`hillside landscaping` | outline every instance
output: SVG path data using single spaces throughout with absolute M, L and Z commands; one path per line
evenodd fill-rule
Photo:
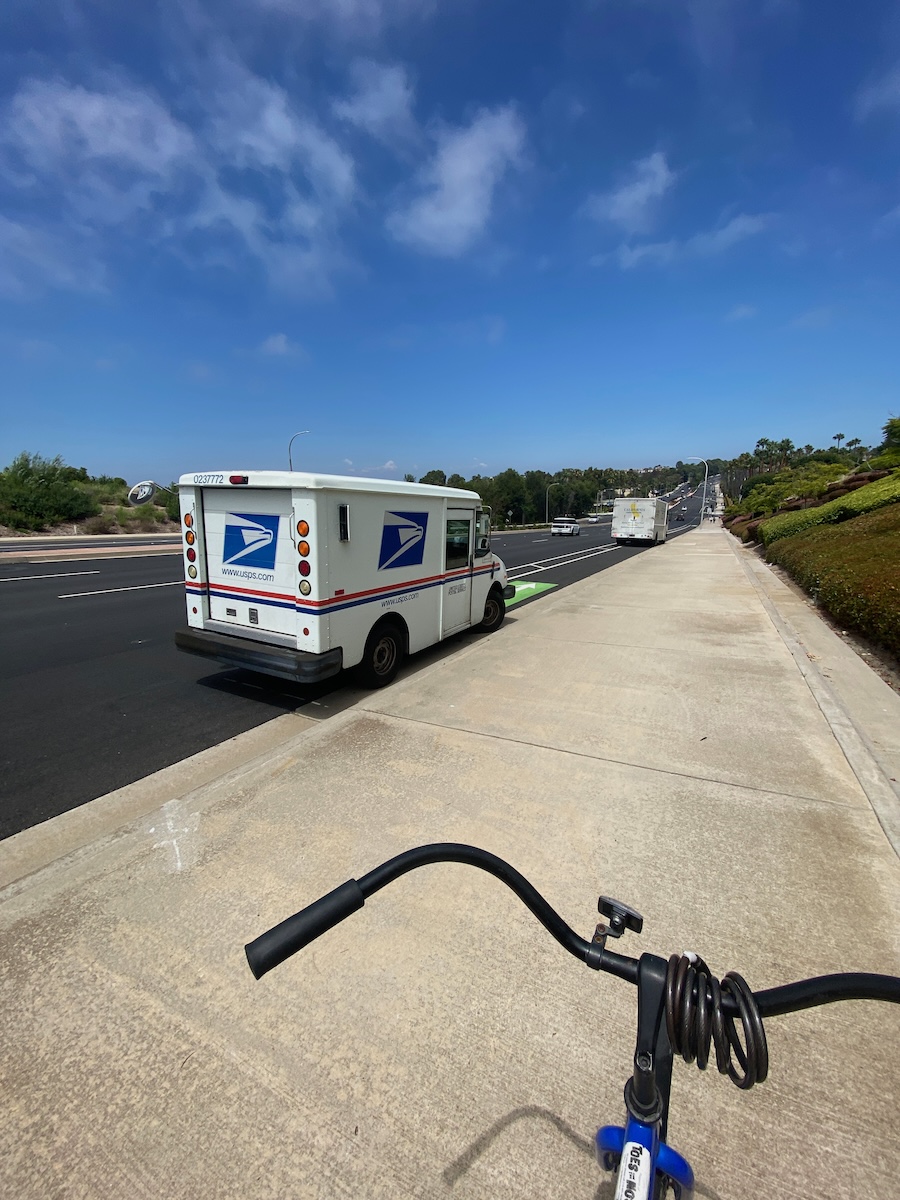
M 894 655 L 900 656 L 900 419 L 892 418 L 884 427 L 885 441 L 860 469 L 848 471 L 841 463 L 807 463 L 794 469 L 748 477 L 741 486 L 740 495 L 727 506 L 724 524 L 744 543 L 761 543 L 768 561 L 778 565 L 836 621 Z

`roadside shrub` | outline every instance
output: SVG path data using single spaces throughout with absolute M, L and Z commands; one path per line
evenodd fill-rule
M 900 467 L 900 448 L 896 447 L 890 447 L 877 455 L 870 458 L 870 466 L 877 468 L 884 468 L 888 469 Z
M 816 507 L 778 515 L 766 520 L 760 528 L 761 539 L 767 547 L 779 539 L 792 537 L 819 524 L 836 524 L 900 501 L 900 472 L 892 474 Z
M 82 524 L 82 532 L 89 534 L 110 534 L 118 531 L 118 527 L 114 517 L 110 512 L 104 512 L 89 518 Z
M 61 522 L 74 522 L 98 513 L 100 507 L 86 490 L 83 480 L 88 478 L 84 469 L 67 468 L 60 457 L 49 460 L 39 455 L 22 452 L 0 474 L 0 524 L 16 529 L 36 531 Z
M 900 656 L 900 504 L 892 504 L 835 525 L 820 525 L 789 537 L 781 537 L 767 548 L 767 559 L 782 566 L 830 615 L 845 627 L 854 629 Z

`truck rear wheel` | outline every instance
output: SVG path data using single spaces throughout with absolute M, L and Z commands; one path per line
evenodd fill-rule
M 357 668 L 357 678 L 364 687 L 377 688 L 387 686 L 395 679 L 406 653 L 406 641 L 403 632 L 395 622 L 387 622 L 375 626 L 368 637 L 361 662 Z
M 482 631 L 492 632 L 499 628 L 505 617 L 506 606 L 501 591 L 498 587 L 493 587 L 489 593 L 485 605 L 484 616 L 479 626 Z

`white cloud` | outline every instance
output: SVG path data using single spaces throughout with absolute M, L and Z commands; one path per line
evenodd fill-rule
M 510 105 L 496 110 L 481 110 L 467 128 L 447 130 L 439 136 L 437 153 L 420 175 L 421 194 L 405 207 L 396 209 L 388 215 L 387 228 L 396 239 L 426 253 L 444 257 L 457 257 L 469 249 L 482 233 L 490 220 L 496 189 L 508 171 L 522 166 L 525 140 L 525 126 Z
M 93 89 L 56 80 L 27 80 L 0 116 L 0 168 L 27 217 L 0 222 L 0 245 L 7 249 L 0 272 L 0 289 L 11 295 L 27 295 L 44 286 L 96 291 L 105 284 L 105 263 L 126 237 L 166 248 L 193 266 L 234 271 L 254 262 L 274 285 L 294 291 L 328 291 L 332 274 L 348 265 L 339 245 L 338 225 L 353 204 L 356 188 L 354 160 L 310 117 L 297 109 L 284 89 L 252 74 L 230 54 L 220 50 L 198 67 L 195 88 L 183 92 L 181 102 L 194 108 L 191 130 L 156 96 L 106 74 Z
M 800 7 L 796 0 L 684 0 L 689 42 L 705 68 L 723 73 L 731 70 L 737 49 L 751 31 L 756 32 L 761 20 L 791 19 L 799 13 Z M 671 0 L 668 0 L 667 7 L 671 7 Z
M 404 68 L 398 65 L 385 66 L 368 59 L 360 59 L 352 64 L 350 72 L 355 91 L 349 98 L 334 102 L 332 109 L 338 118 L 364 130 L 377 140 L 392 146 L 411 144 L 419 137 L 412 110 L 413 102 L 413 91 Z
M 61 164 L 81 168 L 86 165 L 129 167 L 145 175 L 167 178 L 176 164 L 184 162 L 194 150 L 191 132 L 177 122 L 157 99 L 145 92 L 122 85 L 100 93 L 59 81 L 29 80 L 13 99 L 8 113 L 7 140 L 19 149 L 29 166 L 36 171 L 58 171 Z
M 836 315 L 835 309 L 830 306 L 821 306 L 807 311 L 799 315 L 790 322 L 788 327 L 792 329 L 811 330 L 823 329 L 832 324 Z
M 0 294 L 16 299 L 23 299 L 33 295 L 47 285 L 60 289 L 83 292 L 101 292 L 106 288 L 106 274 L 101 262 L 82 252 L 68 239 L 54 233 L 20 223 L 0 215 Z
M 857 95 L 855 105 L 856 116 L 860 119 L 864 119 L 881 110 L 893 111 L 900 114 L 900 61 L 882 77 L 864 86 Z
M 358 42 L 375 38 L 388 26 L 406 23 L 413 19 L 428 17 L 436 10 L 436 0 L 250 0 L 260 8 L 279 11 L 296 20 L 321 26 L 342 40 Z
M 71 217 L 90 225 L 121 225 L 154 208 L 197 158 L 193 134 L 176 120 L 155 96 L 110 79 L 104 92 L 59 81 L 28 80 L 10 102 L 0 136 L 3 166 L 18 171 L 22 195 L 51 194 L 61 198 Z
M 687 241 L 685 248 L 688 253 L 706 257 L 722 253 L 738 243 L 771 227 L 774 219 L 773 214 L 746 215 L 742 214 L 733 218 L 725 225 L 713 231 L 695 235 Z
M 758 312 L 757 308 L 751 305 L 744 304 L 740 304 L 731 309 L 724 319 L 728 322 L 736 322 L 751 319 L 756 316 Z
M 283 333 L 277 333 L 271 335 L 262 342 L 259 349 L 262 354 L 273 357 L 296 356 L 305 356 L 305 352 L 299 344 L 293 342 Z
M 683 241 L 674 239 L 664 242 L 620 246 L 614 255 L 621 269 L 628 270 L 645 263 L 665 264 L 691 258 L 709 258 L 723 253 L 750 237 L 760 234 L 773 226 L 775 219 L 774 214 L 760 214 L 752 215 L 740 214 L 716 229 L 697 234 Z M 601 265 L 609 259 L 611 255 L 601 255 L 591 260 L 594 265 Z
M 202 383 L 207 383 L 212 381 L 215 377 L 215 371 L 211 365 L 202 361 L 193 361 L 187 364 L 186 369 L 187 375 L 193 382 Z
M 216 61 L 217 89 L 211 98 L 214 113 L 210 125 L 211 142 L 221 158 L 232 166 L 268 169 L 287 175 L 299 167 L 316 194 L 330 203 L 350 201 L 356 188 L 353 159 L 310 118 L 296 111 L 284 89 L 255 75 L 234 58 L 220 54 Z
M 652 226 L 659 200 L 673 185 L 678 175 L 670 170 L 664 153 L 657 151 L 635 162 L 627 176 L 618 187 L 609 192 L 592 195 L 584 205 L 584 211 L 596 220 L 612 222 L 632 233 L 645 231 Z
M 396 471 L 397 467 L 396 463 L 392 460 L 388 460 L 378 469 L 388 471 Z
M 900 205 L 897 206 L 886 213 L 876 222 L 874 230 L 876 237 L 887 236 L 900 230 Z

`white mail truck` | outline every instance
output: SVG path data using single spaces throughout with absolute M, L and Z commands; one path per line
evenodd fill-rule
M 666 541 L 668 529 L 668 505 L 664 499 L 619 497 L 614 502 L 611 529 L 611 535 L 614 541 L 623 544 L 634 542 L 645 542 L 651 545 Z
M 182 475 L 179 482 L 188 627 L 175 633 L 178 648 L 225 664 L 302 682 L 318 681 L 354 666 L 365 685 L 379 687 L 391 682 L 405 657 L 471 626 L 493 632 L 505 618 L 505 601 L 514 595 L 504 564 L 491 550 L 490 519 L 477 492 L 373 479 L 292 472 L 226 470 Z

